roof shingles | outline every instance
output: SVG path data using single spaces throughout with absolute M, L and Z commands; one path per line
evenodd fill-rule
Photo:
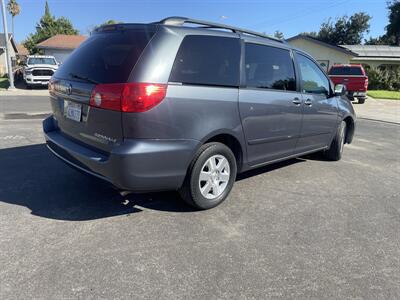
M 396 58 L 400 59 L 400 48 L 399 46 L 377 45 L 342 45 L 342 47 L 344 47 L 356 53 L 361 57 L 381 57 Z
M 87 37 L 86 36 L 78 35 L 63 35 L 59 34 L 52 37 L 42 42 L 37 45 L 37 48 L 42 49 L 50 49 L 48 48 L 57 49 L 74 49 L 78 47 Z

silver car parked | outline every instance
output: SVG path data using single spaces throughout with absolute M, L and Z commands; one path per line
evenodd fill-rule
M 53 115 L 45 120 L 43 126 L 48 147 L 56 156 L 77 169 L 107 181 L 119 189 L 138 192 L 178 190 L 185 201 L 199 209 L 206 209 L 216 206 L 226 199 L 233 186 L 237 173 L 321 150 L 329 160 L 340 160 L 344 143 L 351 143 L 355 127 L 355 115 L 351 103 L 343 97 L 344 87 L 335 87 L 312 57 L 280 40 L 247 30 L 209 22 L 179 17 L 171 17 L 156 23 L 107 25 L 99 28 L 72 54 L 53 76 L 49 86 Z

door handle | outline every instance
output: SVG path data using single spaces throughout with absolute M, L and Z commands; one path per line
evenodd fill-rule
M 300 99 L 296 97 L 297 98 L 294 98 L 292 102 L 296 105 L 300 105 L 301 104 L 301 100 Z
M 310 99 L 306 99 L 304 102 L 304 104 L 308 106 L 312 106 L 312 100 Z

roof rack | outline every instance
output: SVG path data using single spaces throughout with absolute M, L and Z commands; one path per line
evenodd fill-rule
M 183 17 L 169 17 L 155 23 L 159 24 L 177 26 L 182 26 L 186 23 L 191 24 L 203 25 L 202 29 L 203 28 L 212 28 L 225 29 L 230 30 L 235 33 L 241 33 L 255 36 L 265 38 L 279 42 L 285 43 L 285 41 L 274 37 L 253 31 L 228 25 L 217 23 L 201 20 L 194 19 Z

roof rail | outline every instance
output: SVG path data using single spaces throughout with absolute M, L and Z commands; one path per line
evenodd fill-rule
M 177 26 L 182 26 L 186 23 L 190 24 L 205 25 L 201 28 L 214 28 L 225 29 L 230 30 L 235 33 L 241 33 L 255 36 L 265 38 L 279 42 L 285 43 L 285 41 L 274 37 L 253 31 L 228 25 L 217 23 L 201 20 L 194 19 L 183 17 L 179 17 L 169 17 L 155 23 L 159 24 Z

